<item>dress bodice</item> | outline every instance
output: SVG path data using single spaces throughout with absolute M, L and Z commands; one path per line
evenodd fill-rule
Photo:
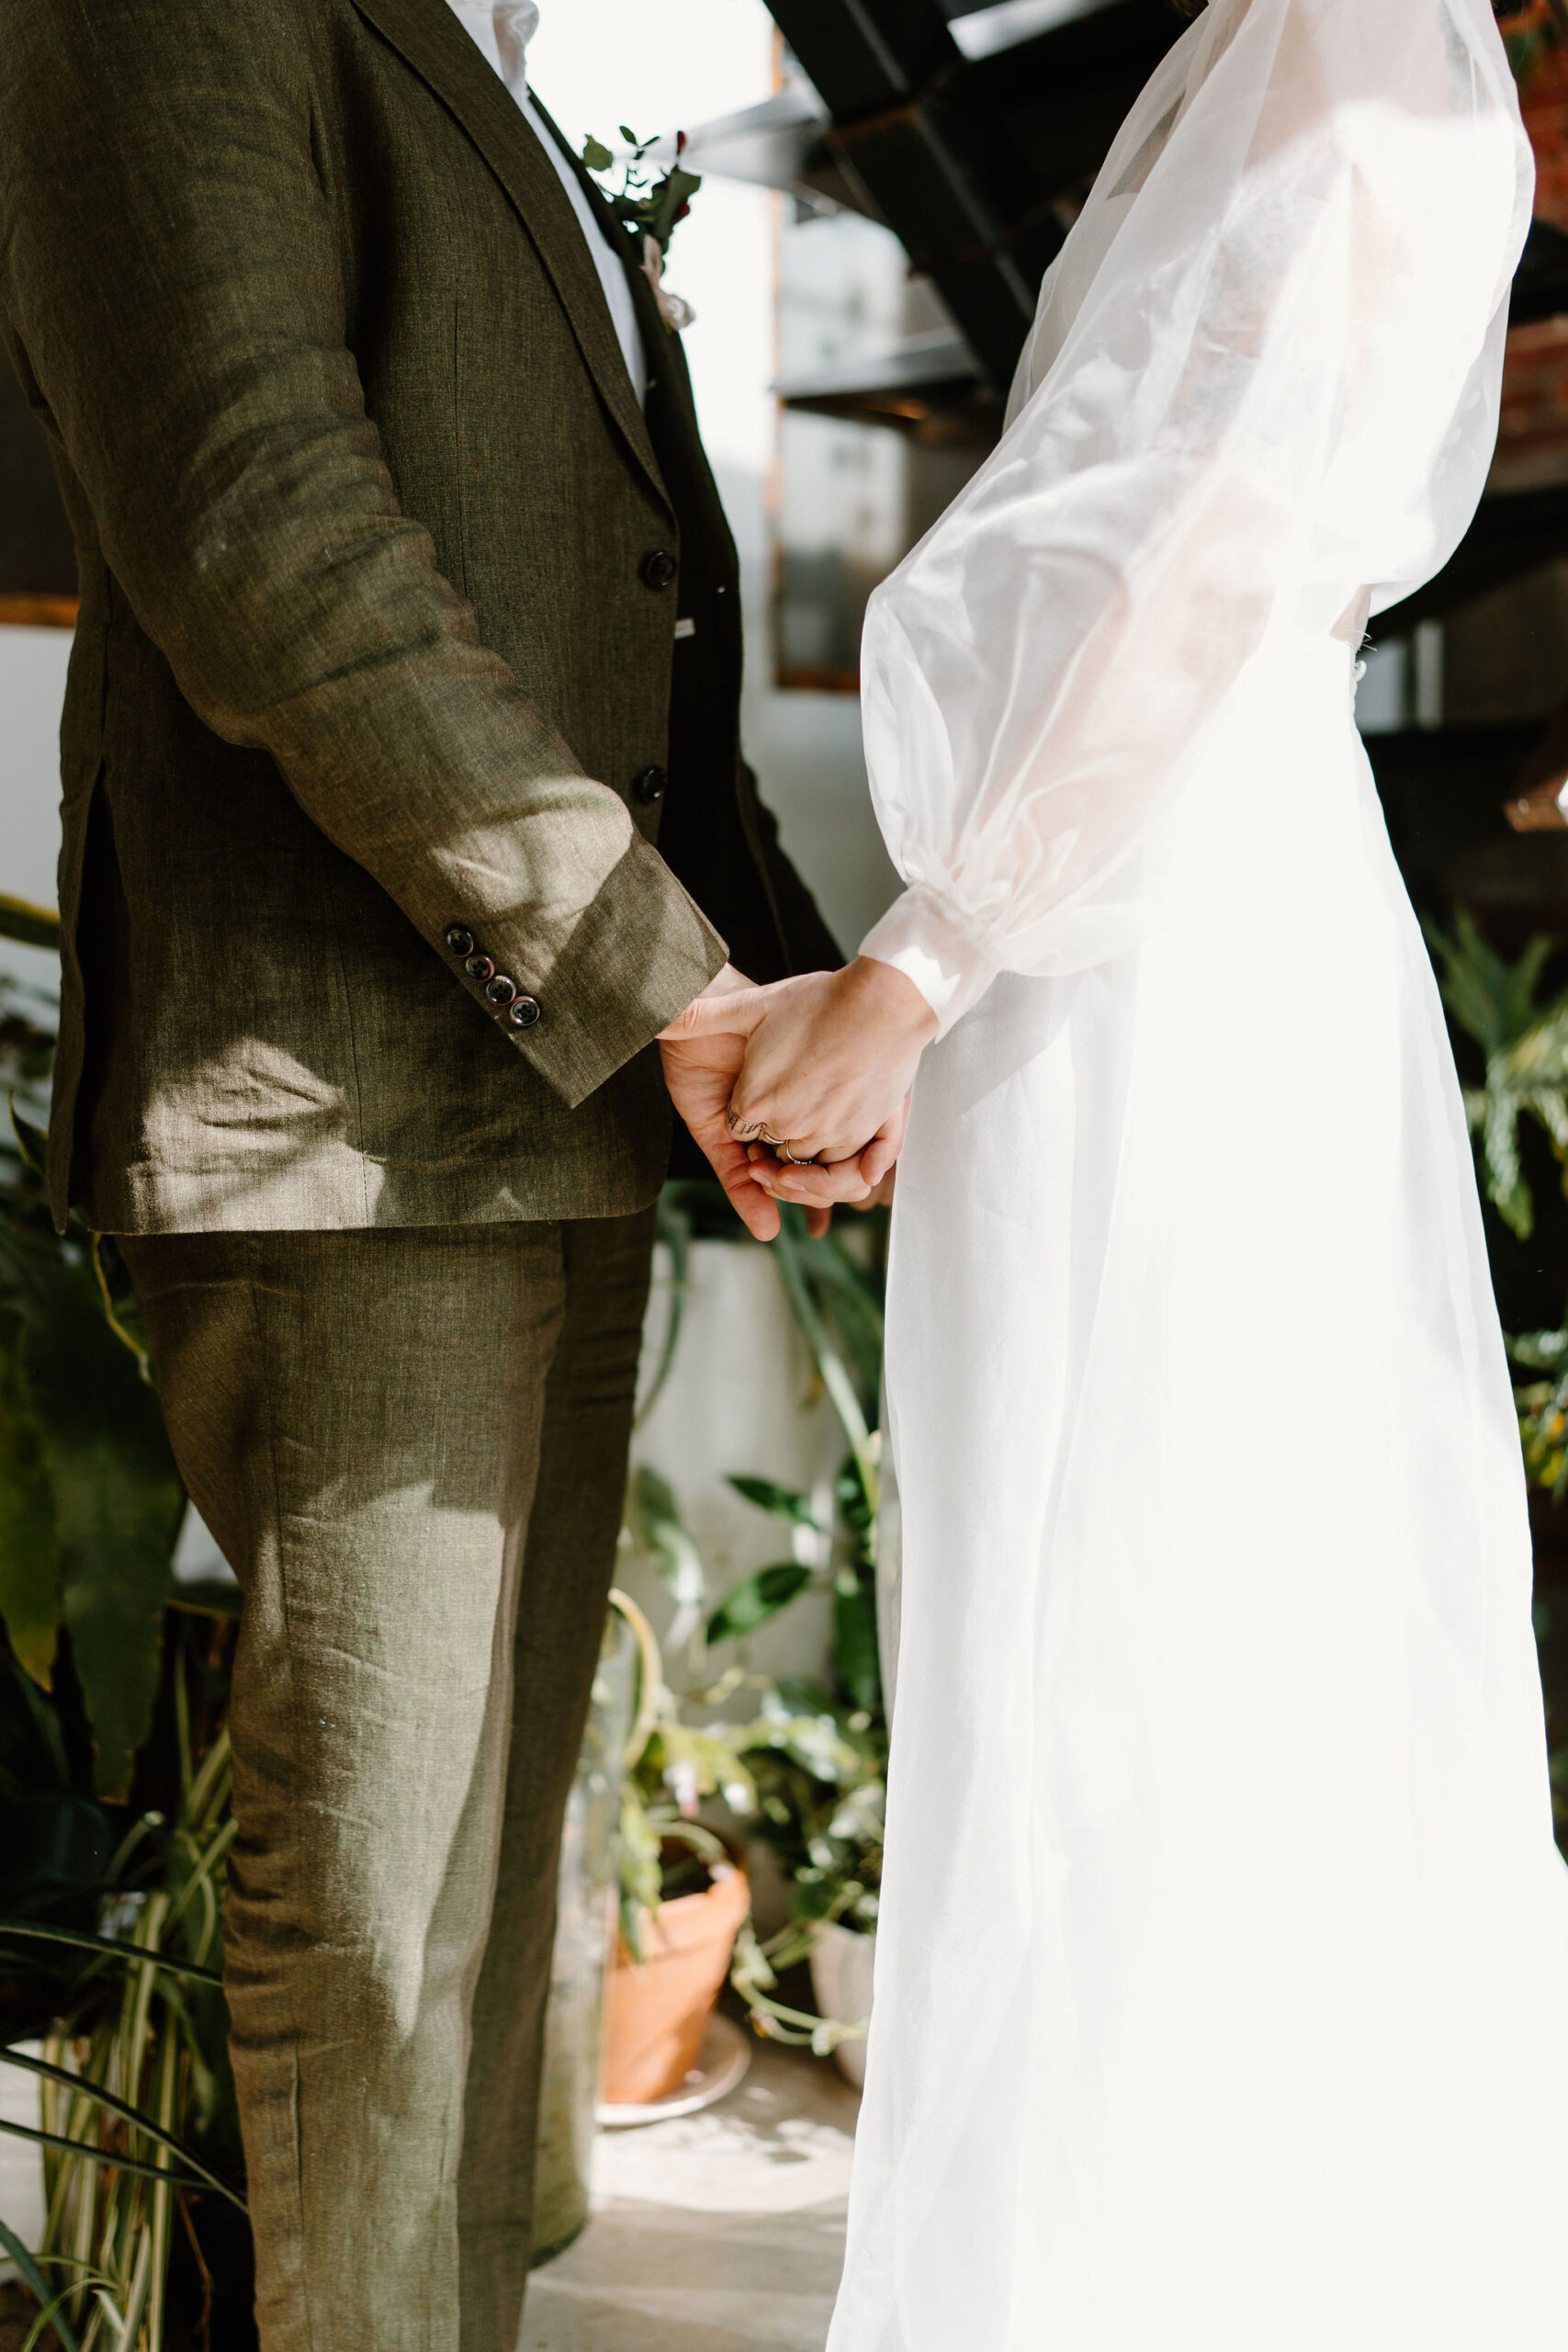
M 910 890 L 867 939 L 866 950 L 905 968 L 950 1024 L 999 969 L 1052 971 L 1073 901 L 1103 885 L 1188 773 L 1246 665 L 1280 628 L 1327 637 L 1404 596 L 1445 563 L 1475 511 L 1495 440 L 1508 287 L 1529 220 L 1534 169 L 1489 0 L 1211 0 L 1137 100 L 1043 288 L 999 447 L 870 605 L 863 664 L 868 765 L 882 827 Z

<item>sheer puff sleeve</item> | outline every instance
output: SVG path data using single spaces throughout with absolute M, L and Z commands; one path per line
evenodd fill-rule
M 1388 604 L 1441 568 L 1474 512 L 1495 438 L 1507 288 L 1528 222 L 1534 172 L 1488 0 L 1212 0 L 1134 107 L 1044 288 L 1003 440 L 958 500 L 871 601 L 862 658 L 868 771 L 883 831 L 908 888 L 863 942 L 863 952 L 905 970 L 949 1029 L 1000 970 L 1041 975 L 1085 967 L 1122 944 L 1096 916 L 1097 898 L 1184 775 L 1238 673 L 1277 627 L 1329 633 L 1348 611 Z

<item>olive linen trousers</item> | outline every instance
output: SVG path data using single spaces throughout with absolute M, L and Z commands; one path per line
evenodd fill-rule
M 120 1240 L 143 1306 L 175 1453 L 190 1492 L 240 1577 L 245 1599 L 231 1702 L 236 1836 L 226 1913 L 226 1980 L 257 2259 L 257 2311 L 264 2352 L 515 2352 L 528 2263 L 539 2059 L 553 1939 L 558 1840 L 599 1649 L 618 1531 L 652 1235 L 651 1210 L 619 1218 L 447 1227 L 129 1236 Z

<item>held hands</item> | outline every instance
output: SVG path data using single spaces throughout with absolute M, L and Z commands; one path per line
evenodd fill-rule
M 914 984 L 890 967 L 863 956 L 839 973 L 811 973 L 759 989 L 728 967 L 660 1036 L 666 1077 L 673 1101 L 747 1227 L 759 1239 L 772 1239 L 778 1230 L 777 1199 L 800 1203 L 819 1230 L 836 1199 L 865 1204 L 886 1178 L 902 1144 L 908 1091 L 921 1050 L 936 1033 L 938 1019 Z

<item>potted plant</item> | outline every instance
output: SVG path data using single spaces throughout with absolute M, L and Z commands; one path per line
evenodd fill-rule
M 645 1684 L 660 1693 L 627 1781 L 622 1837 L 623 1951 L 607 2005 L 607 2031 L 613 2033 L 618 2001 L 651 2006 L 658 1996 L 637 1964 L 649 1919 L 661 1920 L 681 1897 L 682 1871 L 721 1870 L 726 1846 L 698 1808 L 721 1798 L 740 1828 L 773 1853 L 787 1887 L 790 1917 L 779 1934 L 761 1944 L 742 1909 L 722 1928 L 737 1947 L 731 1979 L 761 2034 L 836 2053 L 850 2079 L 860 2081 L 881 1867 L 886 1737 L 876 1635 L 873 1509 L 866 1477 L 874 1476 L 875 1441 L 862 1431 L 863 1442 L 840 1473 L 833 1527 L 821 1527 L 809 1497 L 753 1476 L 732 1477 L 734 1490 L 789 1529 L 792 1555 L 741 1577 L 703 1621 L 706 1572 L 665 1483 L 646 1468 L 634 1482 L 634 1523 L 678 1596 L 677 1631 L 698 1611 L 691 1654 L 704 1670 L 814 1589 L 831 1591 L 833 1634 L 829 1679 L 755 1676 L 737 1660 L 678 1702 L 669 1693 L 652 1633 Z M 808 1961 L 818 2010 L 800 2010 L 777 1998 L 781 1973 Z M 723 1936 L 715 1934 L 702 2013 L 689 2012 L 686 2065 L 694 2063 L 705 2017 L 723 1977 L 710 1966 Z M 740 1699 L 750 1710 L 740 1721 L 714 1718 L 712 1711 Z M 700 1706 L 710 1718 L 697 1728 L 685 1716 Z M 669 2086 L 682 2079 L 671 2058 Z
M 648 2107 L 670 2096 L 697 2066 L 710 2015 L 728 1973 L 737 1936 L 750 1913 L 750 1889 L 743 1863 L 733 1847 L 697 1817 L 700 1804 L 721 1794 L 736 1814 L 750 1812 L 755 1795 L 731 1735 L 720 1724 L 700 1729 L 684 1724 L 666 1684 L 660 1649 L 646 1617 L 624 1593 L 614 1603 L 631 1623 L 640 1644 L 641 1700 L 626 1752 L 620 1815 L 619 1895 L 615 1948 L 605 1991 L 602 2095 L 606 2107 Z M 673 1507 L 657 1476 L 645 1471 L 638 1481 L 644 1523 L 673 1523 Z
M 714 1791 L 725 1794 L 743 1830 L 773 1853 L 786 1884 L 790 1917 L 781 1933 L 761 1944 L 748 1919 L 739 1934 L 732 1980 L 761 2033 L 840 2053 L 841 2066 L 857 2080 L 866 2021 L 881 1859 L 886 1731 L 878 1641 L 875 1555 L 880 1444 L 874 1422 L 881 1382 L 883 1216 L 852 1222 L 850 1235 L 809 1236 L 800 1211 L 786 1206 L 771 1259 L 849 1448 L 825 1511 L 806 1494 L 759 1476 L 731 1476 L 729 1487 L 786 1531 L 790 1555 L 743 1576 L 709 1611 L 705 1567 L 664 1482 L 645 1469 L 634 1484 L 632 1525 L 677 1604 L 668 1645 L 689 1649 L 694 1689 L 685 1709 L 750 1700 L 750 1720 L 707 1727 L 723 1750 L 711 1752 L 705 1778 L 684 1788 L 689 1811 Z M 808 1593 L 831 1595 L 830 1657 L 826 1679 L 754 1676 L 739 1661 L 715 1676 L 715 1652 L 738 1646 Z M 672 1306 L 652 1393 L 668 1378 L 679 1334 L 685 1269 L 693 1238 L 729 1236 L 740 1249 L 750 1245 L 716 1185 L 669 1185 L 660 1207 L 660 1236 L 670 1254 Z M 812 1965 L 817 2014 L 779 2001 L 779 1973 L 804 1960 Z M 682 1773 L 674 1750 L 660 1785 L 668 1802 Z M 664 1753 L 652 1750 L 648 1764 L 663 1776 Z M 678 1737 L 682 1710 L 670 1702 Z
M 821 2054 L 834 2053 L 850 2080 L 862 2081 L 882 1864 L 887 1735 L 877 1634 L 874 1559 L 875 1441 L 868 1439 L 851 1454 L 835 1485 L 835 1526 L 818 1530 L 809 1498 L 754 1479 L 736 1479 L 738 1490 L 794 1529 L 809 1526 L 822 1538 L 823 1568 L 790 1578 L 783 1563 L 744 1580 L 723 1601 L 707 1626 L 710 1644 L 736 1639 L 797 1599 L 819 1577 L 831 1584 L 833 1633 L 828 1682 L 789 1676 L 765 1685 L 756 1716 L 736 1741 L 755 1789 L 754 1836 L 773 1853 L 789 1891 L 790 1920 L 765 1946 L 744 1933 L 733 1981 L 747 2000 L 758 2030 L 775 2039 L 807 2042 Z M 816 2015 L 785 2007 L 775 1998 L 779 1975 L 803 1960 L 810 1963 Z
M 1 2214 L 0 2242 L 70 2352 L 123 2341 L 157 2352 L 178 2320 L 197 2321 L 231 2240 L 248 2256 L 218 1953 L 226 1856 L 232 1835 L 224 1711 L 233 1627 L 231 1595 L 175 1591 L 172 1561 L 186 1503 L 164 1431 L 130 1284 L 112 1248 L 73 1219 L 64 1237 L 54 1234 L 42 1193 L 39 1119 L 52 1043 L 36 1000 L 11 985 L 0 1014 L 12 1133 L 0 1146 L 0 2064 L 37 2085 L 36 2122 L 6 2115 L 5 2132 L 39 2150 L 45 2220 L 37 2245 L 25 2246 Z M 0 901 L 0 926 L 30 939 L 51 917 Z

